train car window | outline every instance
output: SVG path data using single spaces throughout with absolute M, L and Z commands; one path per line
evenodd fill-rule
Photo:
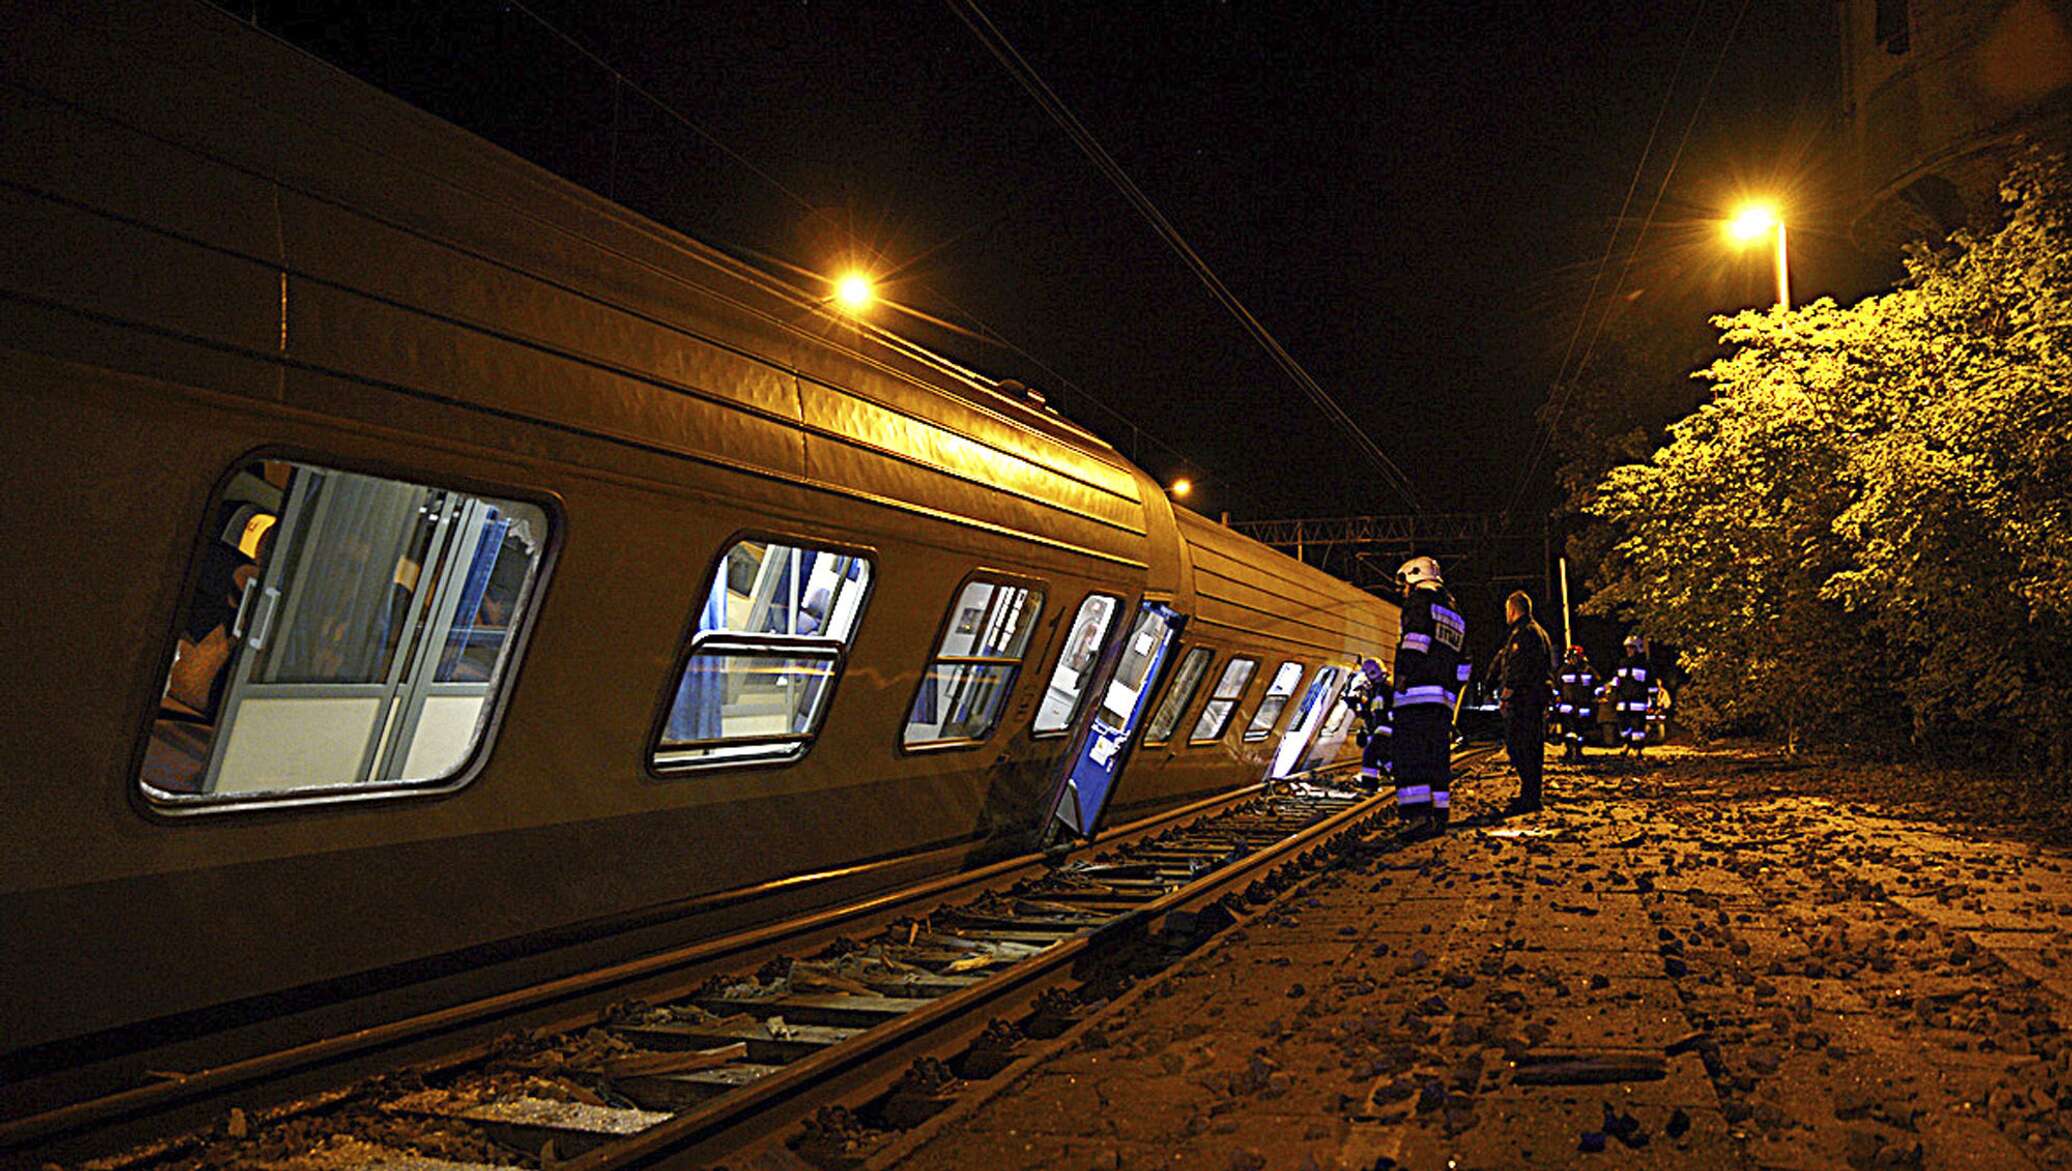
M 820 727 L 871 586 L 872 563 L 861 555 L 825 548 L 752 539 L 736 542 L 721 559 L 704 591 L 696 627 L 651 759 L 654 769 L 664 772 L 756 762 L 789 761 L 804 755 Z
M 1235 712 L 1237 704 L 1247 687 L 1258 665 L 1258 659 L 1242 657 L 1229 660 L 1189 737 L 1191 742 L 1207 742 L 1221 739 Z
M 1189 650 L 1183 657 L 1163 698 L 1147 728 L 1146 743 L 1155 744 L 1170 740 L 1185 709 L 1190 705 L 1210 665 L 1212 653 L 1207 647 L 1197 647 Z
M 212 507 L 194 592 L 188 598 L 140 774 L 144 794 L 162 806 L 371 792 L 372 787 L 430 786 L 453 780 L 479 755 L 533 613 L 550 534 L 549 516 L 535 504 L 286 460 L 262 460 L 237 469 Z
M 1249 742 L 1264 740 L 1269 734 L 1301 680 L 1302 666 L 1298 661 L 1288 661 L 1279 666 L 1264 698 L 1243 736 L 1243 740 Z
M 1352 687 L 1352 681 L 1358 673 L 1358 666 L 1347 666 L 1339 673 L 1345 682 L 1338 687 L 1332 698 L 1332 708 L 1317 736 L 1320 741 L 1329 741 L 1342 738 L 1349 723 L 1356 713 L 1353 704 L 1345 699 Z
M 1039 736 L 1062 734 L 1074 721 L 1083 705 L 1088 683 L 1106 645 L 1120 609 L 1120 598 L 1096 593 L 1088 596 L 1081 604 L 1055 666 L 1033 724 L 1032 733 Z
M 991 734 L 1002 715 L 1045 599 L 1042 590 L 1006 582 L 973 580 L 966 583 L 951 606 L 941 639 L 922 679 L 903 732 L 902 743 L 907 747 L 982 740 Z

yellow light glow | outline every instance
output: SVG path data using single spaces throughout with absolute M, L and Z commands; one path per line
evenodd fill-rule
M 1176 498 L 1184 498 L 1191 494 L 1193 487 L 1190 479 L 1183 477 L 1174 480 L 1170 486 L 1170 492 Z
M 1767 235 L 1780 226 L 1780 217 L 1775 207 L 1767 203 L 1753 203 L 1744 206 L 1726 223 L 1725 230 L 1729 238 L 1739 243 L 1748 243 Z
M 837 282 L 834 290 L 837 301 L 849 312 L 860 312 L 871 304 L 875 296 L 873 283 L 868 277 L 859 273 L 853 273 L 841 277 Z

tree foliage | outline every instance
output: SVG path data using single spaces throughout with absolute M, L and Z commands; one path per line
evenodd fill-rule
M 2034 156 L 2015 167 L 2003 189 L 2007 215 L 2002 227 L 1911 256 L 1900 288 L 1844 307 L 1826 299 L 1792 311 L 1747 312 L 1717 319 L 1728 353 L 1698 375 L 1713 392 L 1648 460 L 1618 466 L 1599 482 L 1592 511 L 1612 524 L 1618 540 L 1601 568 L 1593 607 L 1632 616 L 1654 635 L 1681 645 L 1696 707 L 1716 719 L 1772 721 L 1779 729 L 1995 754 L 2014 749 L 2063 777 L 2072 743 L 2072 182 L 2062 161 Z

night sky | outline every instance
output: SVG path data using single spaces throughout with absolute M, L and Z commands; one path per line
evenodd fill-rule
M 1534 426 L 1673 71 L 1684 62 L 1603 292 L 1610 288 L 1716 61 L 1722 64 L 1638 261 L 1615 304 L 1650 327 L 1702 332 L 1705 315 L 1768 300 L 1767 264 L 1721 248 L 1713 221 L 1741 192 L 1781 190 L 1789 197 L 1798 294 L 1862 291 L 1877 269 L 1848 246 L 1836 144 L 1835 5 L 1829 0 L 1666 0 L 1652 4 L 981 4 L 982 8 L 1249 307 L 1441 509 L 1498 510 L 1517 492 Z M 259 2 L 258 23 L 379 85 L 688 234 L 737 254 L 833 273 L 854 255 L 895 274 L 889 297 L 1013 342 L 1014 349 L 878 309 L 878 320 L 991 374 L 1027 380 L 1159 475 L 1191 474 L 1202 487 L 1192 505 L 1241 519 L 1401 510 L 1392 494 L 946 6 L 934 3 L 672 4 L 527 0 L 527 6 L 694 122 L 702 136 L 612 83 L 610 75 L 513 6 L 476 0 L 368 5 Z M 1536 516 L 1554 501 L 1544 467 L 1523 508 Z M 1090 395 L 1157 437 L 1139 439 Z

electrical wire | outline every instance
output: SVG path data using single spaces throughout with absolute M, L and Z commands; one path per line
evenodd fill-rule
M 1111 156 L 973 0 L 946 0 L 951 10 L 1150 225 L 1202 283 L 1218 303 L 1236 319 L 1313 404 L 1345 434 L 1413 511 L 1424 511 L 1408 477 L 1246 307 Z
M 508 6 L 524 15 L 647 101 L 808 212 L 815 210 L 803 197 L 701 126 L 612 65 L 597 52 L 550 22 L 519 0 L 502 0 Z
M 1551 446 L 1556 427 L 1585 371 L 1629 276 L 1694 129 L 1705 107 L 1748 9 L 1750 0 L 1742 1 L 1722 43 L 1712 69 L 1684 128 L 1614 285 L 1582 356 L 1566 381 L 1558 384 L 1558 394 L 1538 436 L 1517 490 L 1502 515 L 1506 525 L 1528 490 L 1538 466 Z
M 556 26 L 519 0 L 505 0 L 509 5 L 613 77 L 616 84 L 628 88 L 810 213 L 816 210 L 807 200 L 709 131 L 636 82 L 575 37 Z M 1078 399 L 1098 407 L 1137 436 L 1147 438 L 1191 468 L 1204 468 L 1203 464 L 1161 440 L 1116 409 L 1063 376 L 953 302 L 951 307 L 978 325 L 984 338 L 1017 354 L 1072 391 Z M 949 325 L 910 308 L 905 311 L 943 326 Z M 614 93 L 614 117 L 617 122 L 617 89 Z M 614 133 L 613 153 L 616 164 L 617 141 Z M 786 267 L 805 273 L 795 266 L 779 261 Z M 912 267 L 913 260 L 900 267 Z

